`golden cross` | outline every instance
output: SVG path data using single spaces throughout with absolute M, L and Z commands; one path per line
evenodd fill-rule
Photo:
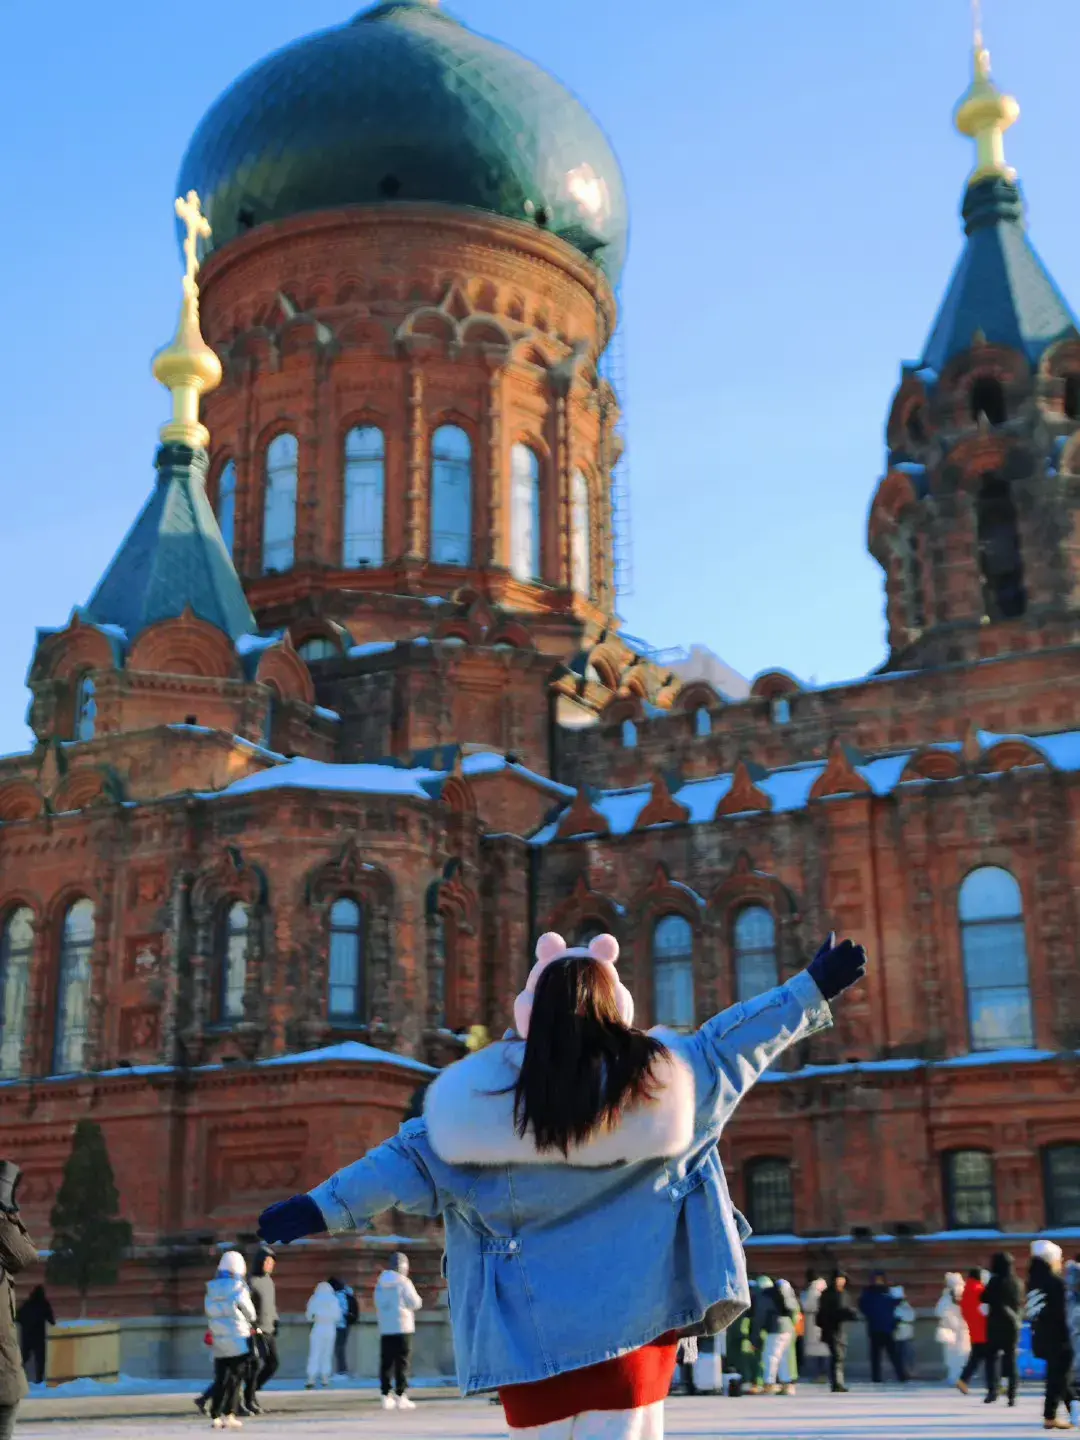
M 186 235 L 183 246 L 186 262 L 186 272 L 184 278 L 184 289 L 187 294 L 197 294 L 195 277 L 200 267 L 197 247 L 200 238 L 209 238 L 212 232 L 210 223 L 202 213 L 200 199 L 196 191 L 190 190 L 185 198 L 177 198 L 175 202 L 176 214 L 186 226 Z

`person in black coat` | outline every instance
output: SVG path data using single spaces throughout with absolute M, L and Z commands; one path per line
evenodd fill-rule
M 1044 1429 L 1071 1429 L 1069 1419 L 1059 1419 L 1057 1412 L 1060 1405 L 1068 1407 L 1072 1391 L 1073 1352 L 1067 1318 L 1065 1286 L 1061 1276 L 1063 1257 L 1060 1247 L 1049 1240 L 1033 1241 L 1026 1305 L 1027 1318 L 1031 1323 L 1032 1353 L 1047 1364 L 1044 1410 Z
M 56 1324 L 54 1313 L 43 1286 L 38 1284 L 15 1313 L 20 1330 L 22 1360 L 32 1383 L 42 1384 L 45 1378 L 46 1358 L 47 1326 Z
M 842 1271 L 836 1270 L 821 1295 L 817 1316 L 817 1321 L 823 1343 L 828 1347 L 829 1357 L 830 1386 L 834 1393 L 847 1393 L 844 1369 L 847 1350 L 846 1326 L 859 1320 L 859 1312 L 849 1301 L 847 1295 L 847 1277 Z
M 38 1253 L 21 1221 L 16 1197 L 21 1175 L 19 1167 L 13 1162 L 0 1160 L 0 1440 L 11 1440 L 14 1430 L 16 1411 L 28 1388 L 15 1328 L 14 1276 L 38 1260 Z
M 1011 1253 L 997 1252 L 991 1260 L 991 1277 L 985 1288 L 982 1302 L 986 1307 L 987 1331 L 986 1373 L 987 1387 L 986 1403 L 994 1403 L 999 1397 L 1001 1373 L 1007 1381 L 1009 1406 L 1015 1405 L 1017 1388 L 1017 1350 L 1023 1313 L 1023 1296 Z

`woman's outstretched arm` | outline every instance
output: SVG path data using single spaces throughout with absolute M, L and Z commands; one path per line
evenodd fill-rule
M 699 1078 L 697 1101 L 698 1129 L 723 1125 L 742 1097 L 788 1047 L 833 1023 L 829 1002 L 864 976 L 868 959 L 863 948 L 846 939 L 838 944 L 831 934 L 808 967 L 788 982 L 748 1002 L 737 1004 L 708 1021 L 694 1037 L 699 1072 L 704 1071 L 710 1082 L 703 1088 Z
M 393 1206 L 432 1218 L 441 1210 L 436 1185 L 412 1140 L 426 1128 L 423 1120 L 413 1120 L 404 1125 L 397 1135 L 369 1152 L 366 1156 L 341 1170 L 307 1194 L 297 1196 L 268 1208 L 259 1218 L 259 1236 L 270 1243 L 288 1243 L 305 1236 L 360 1229 L 376 1214 Z

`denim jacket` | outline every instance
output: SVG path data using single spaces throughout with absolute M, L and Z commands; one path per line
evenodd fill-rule
M 594 1364 L 640 1347 L 665 1332 L 695 1325 L 716 1305 L 728 1324 L 750 1303 L 742 1242 L 750 1228 L 732 1205 L 718 1151 L 718 1137 L 741 1098 L 785 1048 L 832 1023 L 829 1008 L 811 977 L 804 971 L 779 988 L 721 1013 L 691 1036 L 655 1031 L 669 1049 L 670 1060 L 656 1067 L 657 1098 L 627 1111 L 616 1129 L 599 1133 L 555 1163 L 514 1130 L 513 1093 L 523 1042 L 505 1039 L 447 1068 L 428 1090 L 424 1116 L 310 1192 L 332 1234 L 362 1228 L 371 1217 L 392 1206 L 445 1221 L 445 1258 L 459 1384 L 465 1393 L 530 1382 Z

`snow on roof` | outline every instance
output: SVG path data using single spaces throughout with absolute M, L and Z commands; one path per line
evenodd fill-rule
M 772 801 L 771 814 L 801 810 L 809 804 L 812 788 L 827 766 L 823 759 L 777 768 L 755 780 L 755 785 Z M 865 780 L 873 795 L 885 796 L 897 789 L 912 758 L 921 751 L 941 751 L 956 754 L 963 750 L 962 741 L 943 741 L 865 760 L 855 764 L 853 769 Z M 1080 772 L 1080 730 L 1035 737 L 976 732 L 980 749 L 985 753 L 1004 741 L 1017 741 L 1031 746 L 1054 769 L 1065 772 Z M 651 794 L 651 785 L 595 792 L 589 795 L 591 806 L 607 819 L 612 836 L 631 833 Z M 708 823 L 715 818 L 718 805 L 732 791 L 733 774 L 727 773 L 688 781 L 673 792 L 673 798 L 689 810 L 689 825 Z M 558 820 L 543 827 L 530 838 L 533 845 L 544 845 L 557 838 Z M 923 777 L 921 784 L 952 783 Z
M 242 656 L 260 652 L 272 647 L 280 642 L 285 632 L 277 631 L 268 635 L 250 634 L 245 634 L 238 637 L 235 643 L 235 648 L 238 654 Z
M 396 648 L 396 641 L 373 641 L 353 646 L 346 652 L 350 658 L 359 658 L 388 653 Z
M 321 706 L 314 706 L 314 713 L 322 718 L 339 723 L 341 719 L 339 712 L 329 708 Z
M 1080 1052 L 1059 1052 L 1022 1048 L 1010 1048 L 991 1051 L 979 1051 L 939 1060 L 928 1061 L 916 1058 L 893 1058 L 881 1060 L 852 1061 L 836 1064 L 813 1064 L 789 1071 L 768 1070 L 762 1078 L 765 1083 L 780 1083 L 857 1074 L 869 1075 L 908 1072 L 924 1069 L 932 1070 L 1003 1066 L 1025 1063 L 1040 1063 L 1060 1058 L 1064 1055 L 1071 1059 Z
M 377 794 L 392 794 L 426 801 L 431 797 L 421 781 L 436 772 L 422 770 L 412 770 L 374 763 L 340 764 L 304 758 L 294 758 L 272 768 L 241 778 L 217 792 L 205 792 L 200 798 L 209 799 L 231 798 L 262 791 L 289 788 L 346 793 Z
M 308 1051 L 278 1056 L 256 1062 L 259 1067 L 266 1068 L 297 1064 L 340 1063 L 353 1063 L 393 1065 L 430 1076 L 439 1073 L 435 1068 L 409 1057 L 355 1041 L 345 1041 L 337 1044 Z

